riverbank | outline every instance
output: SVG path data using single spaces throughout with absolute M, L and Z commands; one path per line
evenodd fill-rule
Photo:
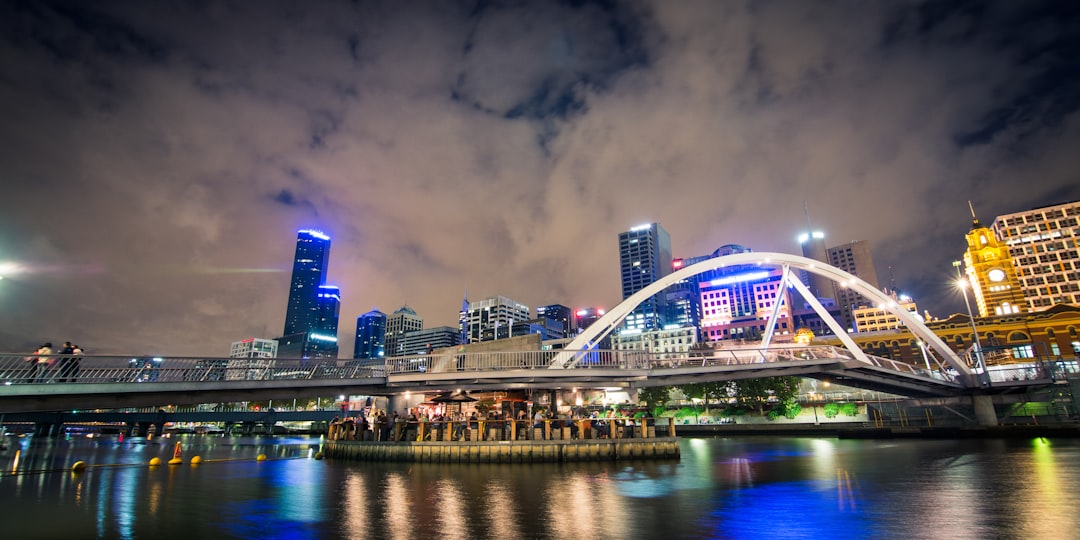
M 854 422 L 850 423 L 835 423 L 822 425 L 804 424 L 711 424 L 700 425 L 690 424 L 676 425 L 678 436 L 690 437 L 770 435 L 816 437 L 833 437 L 843 439 L 947 438 L 1017 438 L 1046 437 L 1080 437 L 1080 425 L 1075 424 L 1021 425 L 1004 425 L 984 427 L 949 426 L 931 427 L 891 426 L 877 426 Z

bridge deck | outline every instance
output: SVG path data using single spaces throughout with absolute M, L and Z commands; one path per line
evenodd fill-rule
M 43 358 L 0 354 L 0 412 L 89 408 L 112 408 L 233 401 L 300 398 L 315 395 L 385 395 L 407 391 L 438 391 L 463 388 L 473 390 L 494 389 L 592 387 L 632 388 L 789 375 L 816 378 L 852 386 L 913 397 L 943 397 L 971 392 L 973 385 L 949 369 L 930 370 L 870 355 L 866 362 L 837 347 L 798 346 L 788 347 L 721 349 L 700 354 L 660 355 L 636 351 L 575 351 L 575 361 L 565 369 L 551 369 L 554 357 L 567 351 L 526 351 L 423 355 L 391 358 L 376 364 L 355 360 L 244 359 L 230 358 L 141 358 L 90 356 L 77 358 L 53 356 Z M 1013 374 L 1002 373 L 978 390 L 1004 392 L 1053 383 L 1075 368 L 1074 364 L 1028 364 Z

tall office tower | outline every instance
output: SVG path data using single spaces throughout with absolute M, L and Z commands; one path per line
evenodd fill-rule
M 592 324 L 606 313 L 604 309 L 599 307 L 581 308 L 575 312 L 575 316 L 574 331 L 570 334 L 573 335 L 580 334 Z
M 508 337 L 512 336 L 514 323 L 530 319 L 530 308 L 523 304 L 502 296 L 493 296 L 483 300 L 470 303 L 468 313 L 468 342 L 471 343 Z
M 597 307 L 590 307 L 580 309 L 575 312 L 575 329 L 567 337 L 571 337 L 581 333 L 603 316 L 606 312 L 603 308 Z M 596 349 L 606 350 L 611 348 L 611 335 L 609 334 L 598 342 L 593 344 L 591 348 Z
M 619 247 L 623 300 L 670 273 L 673 262 L 670 235 L 657 223 L 635 227 L 619 235 Z M 646 330 L 663 328 L 667 311 L 667 299 L 666 292 L 661 292 L 638 305 L 625 319 L 624 328 Z
M 387 322 L 387 316 L 379 310 L 373 309 L 357 318 L 353 357 L 355 359 L 378 359 L 385 357 L 385 338 Z
M 573 321 L 573 312 L 569 307 L 559 304 L 543 306 L 537 307 L 537 317 L 542 322 L 545 318 L 562 324 L 562 328 L 561 332 L 564 336 L 568 336 L 572 335 Z
M 467 290 L 463 297 L 462 306 L 459 312 L 458 326 L 459 330 L 459 335 L 458 342 L 463 345 L 469 343 L 468 336 L 468 320 L 469 302 L 467 296 Z
M 1060 303 L 1080 305 L 1080 201 L 1076 201 L 998 216 L 993 224 L 993 230 L 997 238 L 1006 244 L 1020 282 L 1022 293 L 1031 311 L 1041 310 Z
M 403 338 L 406 333 L 423 329 L 423 321 L 412 308 L 404 305 L 388 317 L 386 321 L 385 344 L 385 356 L 401 356 L 407 354 L 404 349 L 404 345 Z
M 880 289 L 869 241 L 853 241 L 849 243 L 827 249 L 829 264 L 854 275 L 878 289 Z M 836 302 L 840 309 L 841 321 L 845 329 L 854 329 L 854 309 L 871 303 L 859 294 L 849 288 L 835 287 Z
M 980 317 L 1029 312 L 1028 304 L 1024 298 L 1018 277 L 1006 243 L 998 241 L 992 230 L 982 225 L 972 211 L 972 226 L 966 237 L 968 245 L 964 255 L 964 265 L 968 280 L 972 287 Z
M 285 336 L 309 332 L 316 328 L 316 318 L 318 317 L 319 287 L 325 285 L 331 241 L 330 237 L 317 230 L 299 230 L 298 234 L 284 332 Z
M 798 238 L 804 257 L 825 263 L 829 261 L 825 243 L 825 234 L 819 230 L 800 234 Z M 836 299 L 836 291 L 832 281 L 822 276 L 810 272 L 800 271 L 802 280 L 814 296 L 819 299 L 825 298 Z

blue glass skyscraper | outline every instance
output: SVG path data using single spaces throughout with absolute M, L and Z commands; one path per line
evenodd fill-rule
M 338 287 L 325 284 L 329 257 L 330 237 L 317 230 L 299 230 L 283 337 L 279 338 L 279 357 L 317 358 L 322 357 L 336 358 L 338 354 L 337 334 L 340 305 L 340 293 Z
M 619 235 L 619 249 L 623 300 L 670 273 L 672 269 L 672 253 L 670 235 L 657 223 L 635 227 Z M 650 298 L 636 307 L 625 319 L 626 329 L 650 330 L 663 328 L 667 314 L 667 298 L 664 292 Z
M 313 332 L 318 326 L 317 319 L 320 315 L 319 302 L 319 287 L 325 285 L 331 241 L 330 237 L 317 230 L 299 230 L 298 234 L 286 318 L 283 335 L 289 335 Z
M 357 317 L 353 359 L 376 359 L 385 357 L 385 339 L 387 315 L 376 309 Z

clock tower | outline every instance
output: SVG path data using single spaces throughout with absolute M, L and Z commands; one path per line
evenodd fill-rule
M 1028 312 L 1028 305 L 1023 296 L 1019 281 L 1007 245 L 999 242 L 992 230 L 982 225 L 976 217 L 972 208 L 973 226 L 966 236 L 968 246 L 964 256 L 964 263 L 967 276 L 972 285 L 980 317 Z

